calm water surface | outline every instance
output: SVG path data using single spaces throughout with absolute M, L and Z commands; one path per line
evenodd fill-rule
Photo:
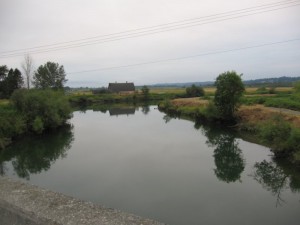
M 175 225 L 222 224 L 234 224 L 297 225 L 300 220 L 300 174 L 294 171 L 287 163 L 273 160 L 268 148 L 242 140 L 233 134 L 217 128 L 205 127 L 190 121 L 170 118 L 153 107 L 129 107 L 113 108 L 96 111 L 88 110 L 84 112 L 76 111 L 70 121 L 72 125 L 50 134 L 37 138 L 25 138 L 4 151 L 0 152 L 0 173 L 35 184 L 39 186 L 96 203 Z

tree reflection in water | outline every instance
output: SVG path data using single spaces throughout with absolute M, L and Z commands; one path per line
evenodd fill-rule
M 216 177 L 220 180 L 228 183 L 237 181 L 237 180 L 241 181 L 240 179 L 241 175 L 244 170 L 245 166 L 245 161 L 243 157 L 241 149 L 239 148 L 239 144 L 233 133 L 229 131 L 224 131 L 219 128 L 211 126 L 203 126 L 197 122 L 194 127 L 198 129 L 202 127 L 202 132 L 207 138 L 206 144 L 211 147 L 215 147 L 213 157 L 214 155 L 215 163 L 216 168 L 214 170 Z
M 146 115 L 150 112 L 150 106 L 148 105 L 143 105 L 141 108 L 141 110 L 145 116 Z
M 45 135 L 31 137 L 27 137 L 17 142 L 11 146 L 4 150 L 0 152 L 0 165 L 2 174 L 5 174 L 5 161 L 11 161 L 13 166 L 14 170 L 19 177 L 23 178 L 30 179 L 30 174 L 39 173 L 43 171 L 47 171 L 51 166 L 57 159 L 66 157 L 67 152 L 71 147 L 74 138 L 73 136 L 72 125 L 67 125 L 63 127 L 54 131 L 50 132 Z
M 250 175 L 267 190 L 271 192 L 276 198 L 276 207 L 281 206 L 284 201 L 282 197 L 283 190 L 290 188 L 291 192 L 300 192 L 300 179 L 299 175 L 291 165 L 287 165 L 285 161 L 279 161 L 281 160 L 274 161 L 270 161 L 262 160 L 264 161 L 255 163 L 254 168 L 254 172 Z

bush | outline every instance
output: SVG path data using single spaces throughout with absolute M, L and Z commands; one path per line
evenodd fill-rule
M 300 152 L 300 129 L 293 127 L 287 122 L 279 115 L 278 115 L 263 123 L 259 130 L 259 134 L 262 139 L 262 141 L 271 147 L 273 152 L 274 152 L 275 156 L 291 156 L 296 152 Z
M 217 120 L 220 119 L 220 115 L 218 110 L 214 103 L 211 101 L 209 101 L 209 104 L 207 106 L 200 110 L 200 113 L 206 120 L 211 121 Z
M 267 94 L 268 92 L 267 88 L 265 87 L 259 87 L 258 89 L 257 87 L 256 93 L 261 94 Z
M 186 93 L 187 97 L 200 97 L 205 95 L 204 89 L 202 87 L 198 86 L 197 86 L 193 84 L 191 87 L 186 88 Z
M 42 117 L 37 116 L 33 122 L 32 127 L 33 131 L 39 134 L 43 132 L 44 126 L 43 122 L 41 118 Z
M 282 152 L 286 150 L 287 146 L 287 137 L 289 133 L 290 135 L 291 129 L 291 125 L 290 127 L 289 123 L 285 122 L 281 116 L 276 116 L 263 124 L 260 130 L 260 135 L 265 143 L 271 146 L 275 152 Z
M 34 132 L 41 133 L 42 130 L 59 127 L 65 123 L 71 116 L 71 108 L 67 99 L 62 92 L 55 91 L 51 90 L 24 90 L 16 90 L 12 96 L 11 100 L 16 109 L 18 113 L 24 117 L 27 125 L 27 129 Z
M 25 121 L 22 115 L 18 114 L 13 108 L 11 105 L 0 106 L 0 149 L 5 147 L 5 146 L 11 142 L 11 137 L 17 136 L 25 132 L 26 128 Z
M 275 98 L 267 99 L 264 104 L 266 106 L 272 107 L 283 108 L 295 110 L 300 110 L 300 103 L 295 98 L 295 96 L 293 96 L 289 98 Z

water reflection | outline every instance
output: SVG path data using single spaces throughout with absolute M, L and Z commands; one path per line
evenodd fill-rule
M 285 162 L 280 160 L 274 161 L 270 161 L 262 160 L 264 161 L 255 163 L 254 167 L 254 171 L 251 175 L 256 181 L 262 185 L 262 187 L 272 193 L 272 195 L 276 197 L 276 206 L 281 206 L 285 202 L 282 196 L 284 190 L 289 188 L 293 192 L 300 192 L 300 177 L 298 173 L 289 165 Z
M 216 177 L 221 181 L 227 182 L 227 183 L 239 181 L 241 182 L 241 175 L 245 168 L 245 161 L 243 157 L 242 151 L 239 147 L 239 143 L 235 135 L 232 131 L 228 130 L 224 130 L 224 128 L 217 127 L 210 124 L 209 125 L 196 121 L 194 125 L 194 129 L 201 130 L 203 135 L 207 138 L 206 144 L 210 147 L 214 147 L 214 153 L 213 155 L 216 168 L 214 170 Z M 166 124 L 173 118 L 177 118 L 177 115 L 166 114 L 163 118 Z
M 46 135 L 36 137 L 27 137 L 15 143 L 15 144 L 0 152 L 0 172 L 3 176 L 5 173 L 5 161 L 11 161 L 15 172 L 19 177 L 23 178 L 30 179 L 30 174 L 34 174 L 46 171 L 50 168 L 52 163 L 56 161 L 57 159 L 66 157 L 68 151 L 71 147 L 74 138 L 71 125 L 67 125 L 62 128 L 55 131 L 56 132 L 51 132 Z
M 202 130 L 207 138 L 207 143 L 210 147 L 214 147 L 214 155 L 213 153 L 216 168 L 214 170 L 216 177 L 220 180 L 228 183 L 237 181 L 237 180 L 241 181 L 240 179 L 241 175 L 245 168 L 245 161 L 243 157 L 241 149 L 239 148 L 239 144 L 233 133 L 227 132 L 223 132 L 219 129 L 211 128 L 207 128 Z
M 163 121 L 164 119 L 165 123 L 167 123 L 171 121 L 172 117 L 166 114 L 166 115 L 163 116 Z
M 150 112 L 150 105 L 145 105 L 141 106 L 141 110 L 145 116 L 146 115 Z
M 110 108 L 109 111 L 110 116 L 128 115 L 126 116 L 130 115 L 134 115 L 135 113 L 135 108 L 133 107 L 118 107 L 114 108 Z
M 147 115 L 150 111 L 150 105 L 148 104 L 142 104 L 144 105 L 136 104 L 110 104 L 108 105 L 102 104 L 86 105 L 82 104 L 77 106 L 76 105 L 75 109 L 83 113 L 84 113 L 88 110 L 92 110 L 96 112 L 100 112 L 105 113 L 108 111 L 111 117 L 112 116 L 116 116 L 125 115 L 129 116 L 130 115 L 134 115 L 137 110 L 141 110 L 141 112 L 145 115 Z

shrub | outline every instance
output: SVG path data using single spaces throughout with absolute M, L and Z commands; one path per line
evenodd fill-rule
M 295 110 L 300 110 L 300 103 L 295 98 L 295 96 L 290 97 L 292 98 L 275 98 L 267 99 L 264 104 L 265 106 L 274 107 L 290 109 Z
M 27 129 L 39 133 L 45 129 L 54 128 L 58 127 L 64 124 L 71 116 L 71 108 L 67 99 L 62 92 L 55 91 L 51 90 L 24 90 L 16 90 L 12 96 L 11 100 L 16 109 L 18 113 L 24 117 L 27 125 Z
M 17 136 L 25 132 L 26 128 L 25 121 L 22 115 L 18 114 L 13 108 L 11 105 L 0 106 L 0 149 L 5 147 L 5 146 L 11 142 L 11 137 Z
M 275 87 L 271 87 L 268 92 L 270 93 L 268 94 L 275 94 L 276 92 L 276 88 Z
M 290 133 L 291 131 L 291 127 L 288 123 L 284 121 L 282 117 L 278 115 L 272 118 L 261 126 L 260 133 L 260 135 L 263 141 L 267 144 L 271 146 L 275 154 L 282 152 L 284 152 L 287 148 L 287 137 Z
M 261 87 L 257 88 L 256 93 L 261 94 L 267 94 L 268 93 L 268 89 L 267 91 L 266 87 L 262 86 L 264 87 Z
M 44 129 L 44 125 L 42 120 L 41 117 L 37 116 L 34 120 L 32 126 L 33 131 L 39 134 L 42 133 L 43 129 Z
M 297 155 L 300 150 L 300 129 L 293 127 L 287 122 L 279 115 L 277 115 L 264 123 L 260 128 L 259 133 L 260 137 L 262 138 L 263 142 L 270 146 L 276 157 L 277 156 L 291 156 L 295 153 Z
M 200 114 L 203 115 L 204 118 L 209 121 L 212 121 L 220 119 L 220 115 L 218 110 L 214 103 L 212 102 L 214 101 L 209 101 L 209 104 L 205 107 L 200 110 Z
M 199 97 L 204 96 L 205 93 L 203 88 L 199 86 L 197 86 L 193 84 L 191 87 L 186 88 L 186 93 L 187 97 Z

